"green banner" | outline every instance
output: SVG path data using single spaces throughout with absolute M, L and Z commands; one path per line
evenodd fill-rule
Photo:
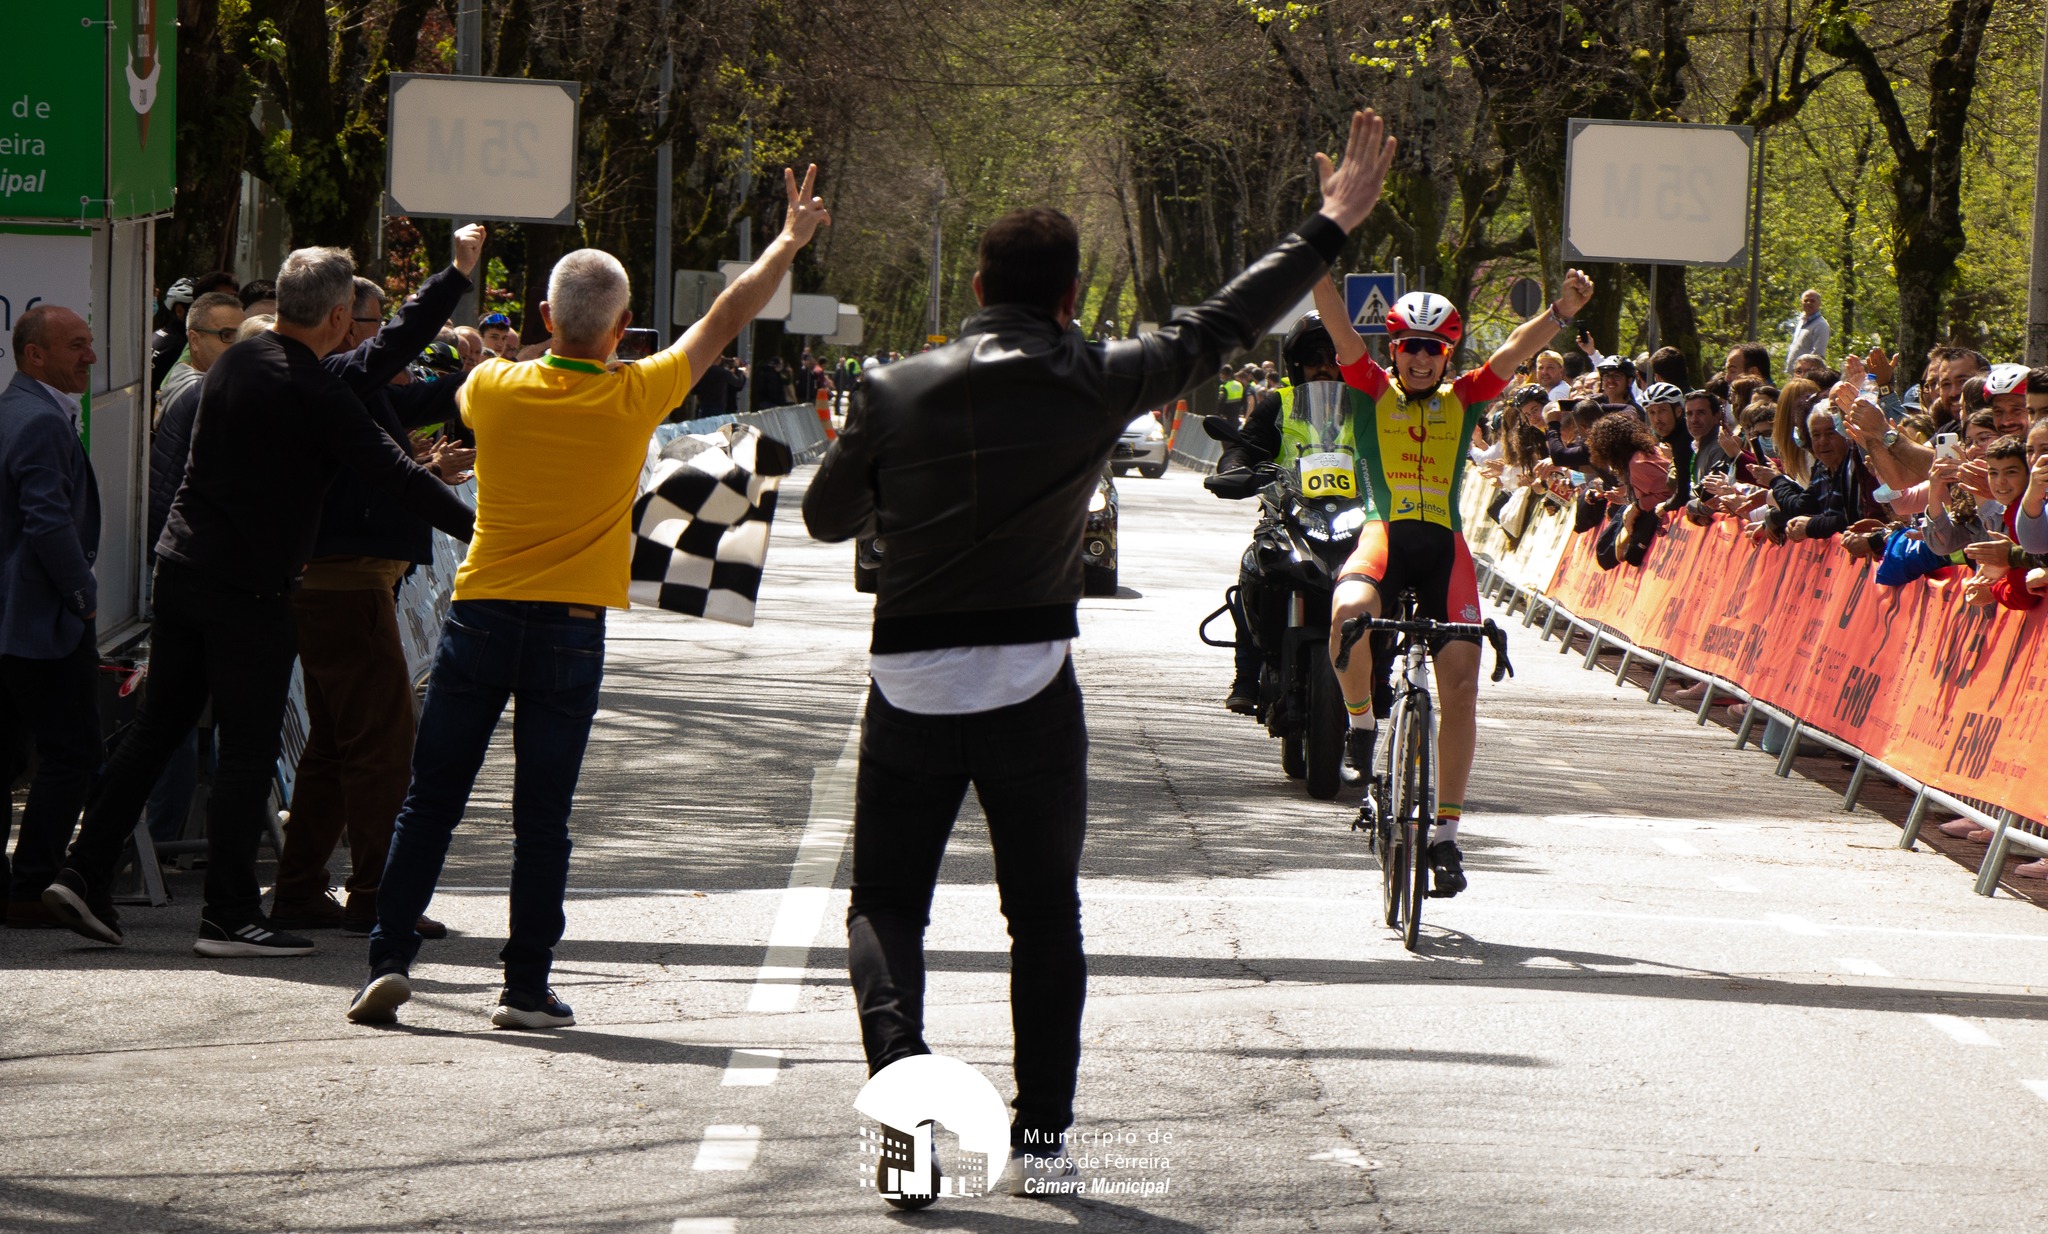
M 175 179 L 176 81 L 175 72 L 176 0 L 111 0 L 108 7 L 114 24 L 107 45 L 107 155 L 112 217 L 125 218 L 172 211 Z
M 0 219 L 88 220 L 164 213 L 172 209 L 175 178 L 175 0 L 36 0 L 10 7 L 0 37 Z

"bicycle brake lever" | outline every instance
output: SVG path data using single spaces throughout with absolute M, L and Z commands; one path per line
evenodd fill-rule
M 1339 653 L 1333 663 L 1335 668 L 1340 671 L 1348 667 L 1352 649 L 1364 632 L 1364 618 L 1354 617 L 1344 621 L 1340 627 L 1340 640 Z
M 1515 674 L 1507 655 L 1506 648 L 1506 633 L 1489 618 L 1484 624 L 1486 635 L 1495 653 L 1495 664 L 1490 681 L 1497 683 Z

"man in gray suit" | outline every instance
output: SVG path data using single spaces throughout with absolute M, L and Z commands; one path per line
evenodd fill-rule
M 0 872 L 9 875 L 7 924 L 18 927 L 56 924 L 39 898 L 57 870 L 103 753 L 97 706 L 96 581 L 92 571 L 102 526 L 96 478 L 80 439 L 79 395 L 86 392 L 95 358 L 91 327 L 71 309 L 42 304 L 20 315 L 11 336 L 17 371 L 0 398 L 0 731 L 33 738 L 38 764 L 21 821 L 11 872 L 0 852 Z M 0 788 L 11 782 L 19 769 L 9 764 L 21 741 L 0 738 Z

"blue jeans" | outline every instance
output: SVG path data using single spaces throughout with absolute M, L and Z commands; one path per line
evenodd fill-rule
M 508 701 L 514 702 L 513 858 L 509 940 L 501 954 L 508 988 L 539 995 L 547 985 L 555 945 L 565 932 L 564 903 L 571 843 L 568 827 L 571 804 L 600 690 L 604 649 L 604 610 L 562 604 L 491 600 L 454 602 L 435 656 L 413 754 L 411 782 L 395 828 L 378 895 L 378 920 L 370 936 L 369 959 L 372 969 L 409 968 L 421 945 L 416 920 L 427 908 L 495 727 Z

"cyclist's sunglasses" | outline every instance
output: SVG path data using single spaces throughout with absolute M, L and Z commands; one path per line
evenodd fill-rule
M 1442 340 L 1431 338 L 1403 338 L 1395 344 L 1397 350 L 1403 354 L 1437 356 L 1444 355 L 1448 349 Z
M 512 324 L 508 315 L 501 313 L 492 313 L 483 317 L 480 322 L 480 328 L 488 328 L 499 327 L 510 328 Z

